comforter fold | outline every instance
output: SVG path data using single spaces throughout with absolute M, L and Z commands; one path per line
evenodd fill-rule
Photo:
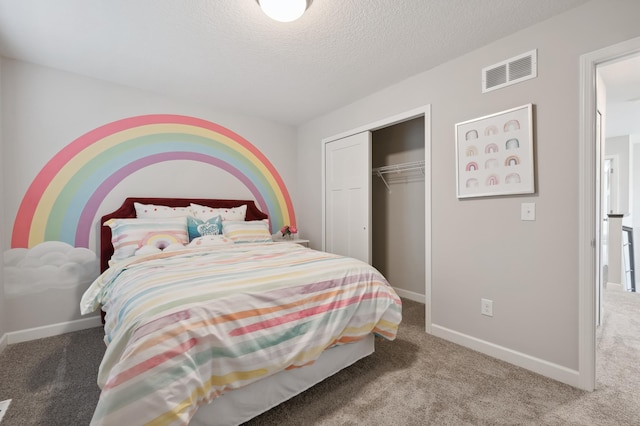
M 401 301 L 384 277 L 370 265 L 354 259 L 308 249 L 293 243 L 243 244 L 183 250 L 131 258 L 112 266 L 93 282 L 82 298 L 81 311 L 86 314 L 102 306 L 106 312 L 105 339 L 107 347 L 98 375 L 98 383 L 102 390 L 92 421 L 93 425 L 187 424 L 198 406 L 218 396 L 286 369 L 301 367 L 313 363 L 323 351 L 333 346 L 357 341 L 372 332 L 388 339 L 394 339 L 401 319 Z

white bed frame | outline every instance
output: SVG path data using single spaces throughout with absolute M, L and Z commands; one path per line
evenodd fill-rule
M 354 343 L 334 347 L 324 352 L 314 364 L 301 368 L 283 371 L 247 386 L 222 395 L 215 399 L 211 403 L 200 407 L 190 422 L 190 426 L 236 426 L 253 418 L 308 389 L 316 384 L 374 352 L 374 337 L 372 333 L 362 340 Z

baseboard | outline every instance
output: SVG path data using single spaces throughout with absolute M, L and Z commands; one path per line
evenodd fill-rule
M 580 388 L 579 378 L 579 371 L 570 369 L 538 358 L 475 338 L 471 336 L 460 333 L 438 325 L 432 324 L 432 334 L 436 336 L 468 348 L 531 371 L 574 387 Z
M 8 344 L 8 336 L 5 332 L 0 339 L 0 354 L 1 354 Z
M 402 298 L 404 298 L 421 303 L 426 303 L 426 299 L 425 295 L 410 291 L 394 287 L 395 292 Z
M 93 316 L 87 318 L 44 326 L 21 330 L 7 333 L 7 343 L 12 344 L 54 336 L 70 332 L 101 326 L 101 321 L 100 316 Z
M 623 284 L 610 282 L 608 282 L 605 284 L 605 288 L 606 290 L 617 291 L 623 291 L 625 290 Z

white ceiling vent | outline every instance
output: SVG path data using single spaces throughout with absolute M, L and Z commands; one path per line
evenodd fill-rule
M 537 77 L 537 49 L 531 51 L 485 68 L 482 71 L 482 92 L 484 93 L 520 82 Z

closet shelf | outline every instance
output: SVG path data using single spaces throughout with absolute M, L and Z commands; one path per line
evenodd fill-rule
M 425 172 L 425 161 L 416 161 L 412 162 L 401 163 L 392 165 L 383 166 L 372 169 L 372 173 L 380 177 L 387 188 L 390 193 L 391 189 L 385 177 L 385 175 L 391 174 L 398 175 L 410 173 L 418 171 L 424 176 Z

